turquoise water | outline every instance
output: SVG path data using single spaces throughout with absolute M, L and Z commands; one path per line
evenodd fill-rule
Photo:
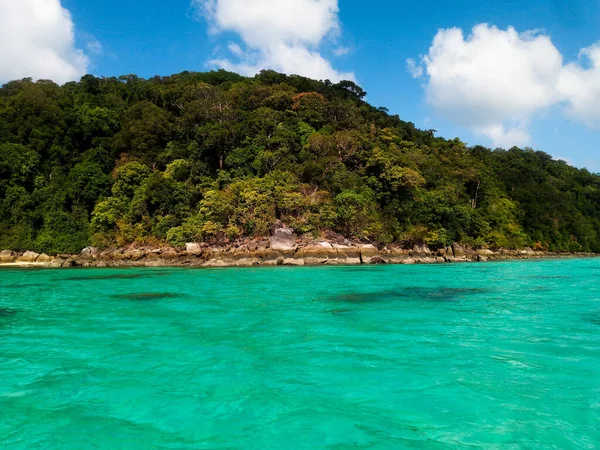
M 450 265 L 236 269 L 174 269 L 0 270 L 0 449 L 138 449 L 397 448 L 600 449 L 600 259 Z

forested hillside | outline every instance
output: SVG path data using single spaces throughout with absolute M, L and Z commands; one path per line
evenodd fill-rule
M 334 231 L 355 239 L 380 243 L 424 243 L 436 248 L 455 241 L 470 246 L 521 248 L 526 246 L 553 251 L 600 251 L 600 177 L 555 160 L 543 152 L 514 148 L 508 151 L 466 146 L 459 140 L 445 140 L 364 102 L 365 92 L 351 81 L 335 84 L 265 71 L 251 79 L 221 71 L 206 73 L 187 73 L 145 80 L 132 75 L 115 78 L 83 77 L 81 81 L 59 86 L 50 81 L 17 80 L 0 87 L 0 248 L 43 251 L 47 253 L 76 252 L 91 244 L 102 247 L 132 243 L 181 245 L 191 241 L 230 241 L 249 236 L 268 235 L 270 226 L 279 219 L 300 234 Z

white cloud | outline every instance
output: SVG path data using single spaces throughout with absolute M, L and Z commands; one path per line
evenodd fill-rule
M 423 66 L 419 64 L 417 64 L 415 60 L 411 58 L 410 58 L 406 60 L 407 65 L 407 69 L 413 78 L 418 78 L 422 76 L 424 72 Z
M 244 51 L 242 49 L 238 44 L 231 42 L 228 44 L 228 48 L 230 52 L 234 55 L 238 57 L 242 57 L 244 55 Z
M 0 82 L 27 77 L 50 79 L 58 83 L 77 79 L 86 72 L 89 62 L 87 56 L 74 46 L 74 25 L 69 12 L 61 6 L 60 0 L 0 0 Z
M 600 46 L 594 46 L 582 51 L 582 57 L 590 60 L 591 66 L 588 70 L 577 64 L 563 65 L 563 57 L 549 37 L 537 30 L 520 33 L 511 27 L 504 31 L 484 23 L 474 27 L 471 34 L 465 38 L 462 30 L 457 28 L 441 30 L 437 33 L 427 55 L 417 64 L 414 60 L 407 60 L 407 69 L 414 77 L 427 76 L 425 87 L 427 102 L 446 118 L 490 139 L 494 145 L 505 147 L 516 145 L 523 146 L 530 143 L 529 124 L 536 114 L 556 105 L 565 105 L 572 116 L 588 124 L 600 121 Z
M 580 60 L 589 62 L 589 68 L 585 68 L 578 64 L 574 63 L 567 64 L 561 73 L 558 88 L 561 93 L 569 102 L 567 108 L 568 113 L 573 117 L 585 123 L 589 126 L 600 126 L 600 43 L 584 49 L 580 53 Z
M 348 55 L 351 51 L 352 50 L 348 47 L 347 47 L 339 46 L 341 47 L 337 47 L 333 50 L 333 54 L 338 57 Z
M 249 50 L 243 52 L 239 45 L 235 47 L 229 46 L 229 50 L 238 61 L 227 59 L 214 59 L 210 64 L 249 75 L 254 74 L 265 68 L 322 79 L 337 81 L 344 79 L 354 79 L 354 74 L 336 71 L 329 61 L 320 54 L 318 48 L 328 37 L 335 36 L 340 32 L 338 0 L 192 0 L 192 4 L 208 21 L 213 33 L 228 31 L 237 33 Z
M 86 33 L 82 33 L 81 36 L 86 42 L 86 47 L 91 54 L 97 55 L 101 55 L 103 52 L 103 47 L 100 41 L 97 40 L 93 35 Z

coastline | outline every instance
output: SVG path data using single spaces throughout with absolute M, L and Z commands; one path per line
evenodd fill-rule
M 8 250 L 0 251 L 0 267 L 70 268 L 75 267 L 117 268 L 124 267 L 242 267 L 275 266 L 363 265 L 386 264 L 442 264 L 468 262 L 480 262 L 510 260 L 525 260 L 580 257 L 596 257 L 600 255 L 589 253 L 557 253 L 542 251 L 535 251 L 529 248 L 520 250 L 500 249 L 496 250 L 484 249 L 472 249 L 456 244 L 441 249 L 433 250 L 424 245 L 408 248 L 396 246 L 384 246 L 379 248 L 372 244 L 363 244 L 346 242 L 340 243 L 323 240 L 318 241 L 282 244 L 272 239 L 257 239 L 244 243 L 226 244 L 219 246 L 197 243 L 188 243 L 185 248 L 134 246 L 101 250 L 93 247 L 87 247 L 78 254 L 61 254 L 55 255 L 39 254 L 30 251 L 19 253 Z

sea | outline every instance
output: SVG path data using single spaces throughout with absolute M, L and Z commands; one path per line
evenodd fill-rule
M 0 269 L 0 449 L 510 449 L 600 449 L 600 258 L 456 264 L 192 269 L 183 268 L 131 269 Z

